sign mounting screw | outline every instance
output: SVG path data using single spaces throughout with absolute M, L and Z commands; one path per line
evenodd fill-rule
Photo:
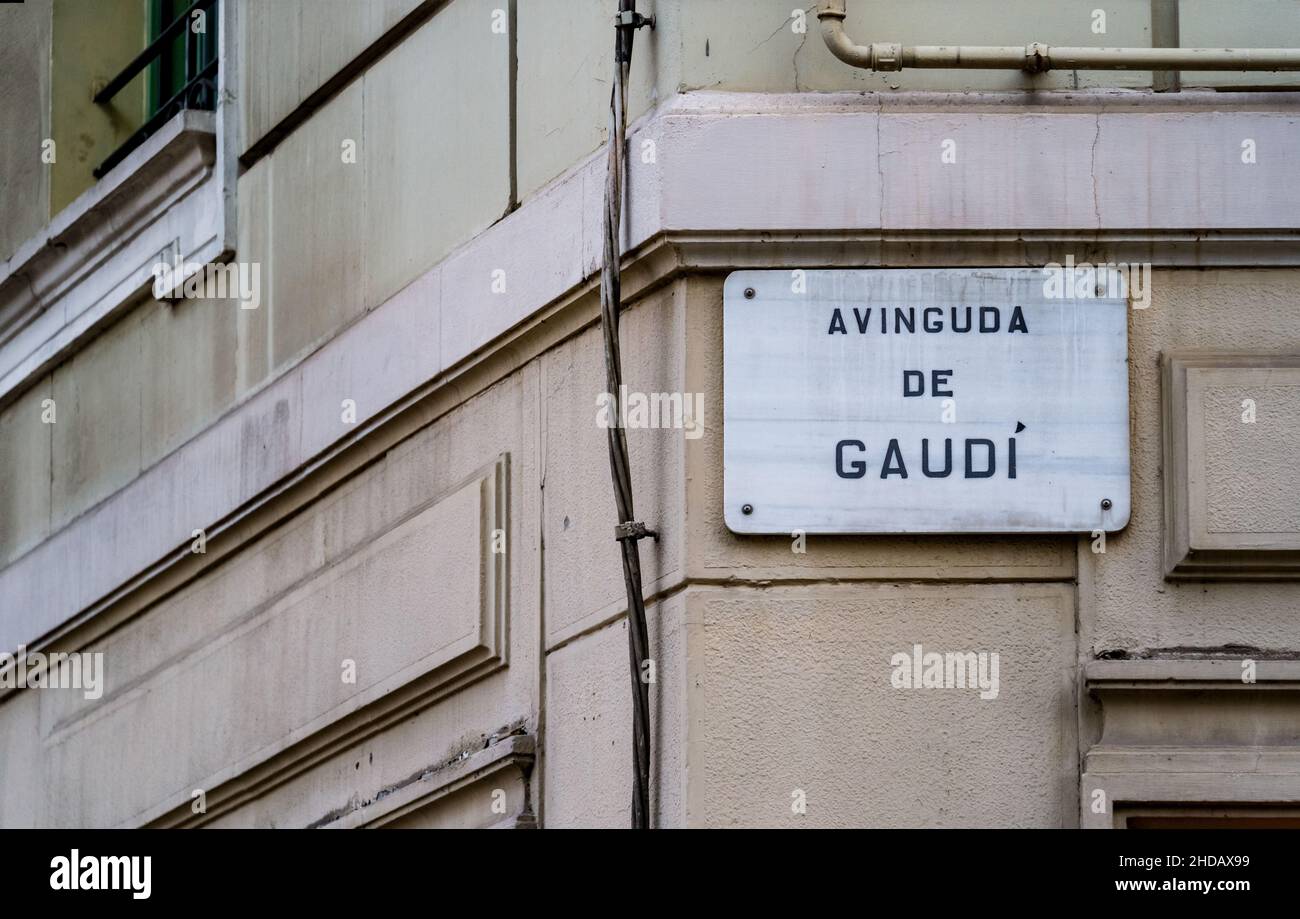
M 746 504 L 742 506 L 742 514 L 747 516 L 752 514 L 754 510 L 753 506 L 750 504 Z
M 1101 502 L 1101 508 L 1104 510 L 1109 510 L 1112 508 L 1113 504 L 1112 500 L 1108 498 L 1104 498 Z
M 751 287 L 745 289 L 744 294 L 745 299 L 754 299 L 756 295 L 755 289 Z

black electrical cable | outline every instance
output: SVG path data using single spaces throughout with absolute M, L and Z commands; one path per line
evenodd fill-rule
M 629 458 L 619 405 L 622 381 L 619 324 L 621 306 L 620 235 L 626 120 L 626 94 L 635 29 L 651 21 L 636 14 L 634 0 L 620 0 L 618 18 L 615 24 L 614 76 L 611 97 L 608 163 L 604 207 L 604 260 L 601 279 L 601 323 L 604 340 L 607 386 L 614 421 L 607 429 L 608 448 L 618 521 L 616 537 L 620 542 L 628 608 L 629 659 L 633 701 L 633 789 L 630 823 L 635 830 L 650 828 L 650 746 L 649 685 L 644 676 L 649 660 L 648 636 L 639 557 L 639 539 L 651 534 L 635 517 Z

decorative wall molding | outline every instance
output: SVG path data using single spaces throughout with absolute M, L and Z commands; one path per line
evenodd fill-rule
M 412 781 L 391 790 L 382 797 L 317 826 L 328 829 L 380 828 L 478 783 L 510 770 L 517 772 L 521 783 L 527 788 L 535 758 L 535 739 L 526 733 L 507 736 L 468 757 L 438 769 L 428 770 Z M 508 815 L 504 815 L 494 828 L 531 828 L 537 825 L 528 805 L 531 795 L 526 793 L 521 808 Z
M 1083 828 L 1108 828 L 1123 825 L 1116 812 L 1181 805 L 1289 805 L 1300 806 L 1300 733 L 1296 716 L 1300 709 L 1300 660 L 1259 659 L 1253 662 L 1253 674 L 1242 667 L 1251 652 L 1243 651 L 1240 656 L 1087 662 L 1084 673 L 1087 690 L 1102 706 L 1103 728 L 1099 741 L 1086 753 L 1081 785 L 1080 814 Z
M 0 406 L 12 400 L 35 378 L 71 354 L 153 283 L 153 266 L 164 256 L 202 263 L 218 259 L 227 247 L 223 227 L 221 182 L 216 172 L 216 119 L 212 112 L 183 110 L 93 187 L 86 191 L 0 266 Z
M 463 635 L 442 635 L 442 645 L 430 647 L 416 660 L 360 688 L 358 692 L 295 728 L 278 733 L 271 745 L 230 762 L 213 775 L 197 779 L 154 808 L 123 821 L 122 826 L 199 826 L 235 809 L 324 760 L 417 713 L 450 694 L 508 665 L 509 582 L 506 554 L 493 550 L 493 531 L 508 531 L 509 456 L 503 455 L 459 485 L 422 506 L 383 534 L 291 595 L 269 606 L 259 620 L 284 620 L 294 607 L 319 603 L 310 597 L 390 550 L 388 544 L 409 537 L 415 527 L 435 528 L 434 538 L 462 542 L 467 534 L 475 533 L 480 576 L 464 581 L 474 592 L 473 626 Z M 455 625 L 449 604 L 456 604 L 455 590 L 428 590 L 424 611 L 439 629 Z M 190 786 L 206 789 L 207 811 L 202 814 L 191 813 Z M 463 513 L 471 507 L 478 520 L 442 520 L 438 513 Z M 357 628 L 385 630 L 382 622 L 359 622 Z M 114 708 L 114 700 L 106 699 L 107 705 L 93 709 L 94 718 L 104 718 L 103 708 Z M 77 726 L 60 726 L 60 733 L 72 733 Z M 381 615 L 384 610 L 358 610 L 367 615 Z M 425 575 L 437 570 L 430 559 Z M 398 615 L 409 615 L 409 610 L 391 610 Z
M 1287 510 L 1299 507 L 1300 465 L 1296 452 L 1300 438 L 1293 428 L 1300 414 L 1300 356 L 1211 352 L 1177 352 L 1162 356 L 1165 527 L 1164 560 L 1166 577 L 1173 579 L 1259 580 L 1300 579 L 1300 522 L 1280 531 L 1271 527 L 1286 524 Z M 1264 482 L 1272 482 L 1275 494 L 1260 493 Z

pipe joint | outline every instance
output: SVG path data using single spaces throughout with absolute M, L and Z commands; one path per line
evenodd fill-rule
M 885 42 L 871 44 L 870 53 L 871 69 L 875 71 L 890 72 L 902 71 L 903 67 L 903 49 L 901 43 L 892 43 Z
M 847 15 L 845 4 L 841 2 L 837 4 L 832 2 L 822 3 L 819 7 L 816 15 L 819 21 L 824 21 L 828 19 L 833 19 L 843 22 Z

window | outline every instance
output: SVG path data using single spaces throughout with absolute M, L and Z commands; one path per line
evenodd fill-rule
M 159 48 L 159 55 L 150 66 L 147 117 L 151 118 L 164 110 L 174 100 L 191 103 L 181 107 L 212 109 L 215 101 L 216 24 L 217 8 L 214 3 L 209 13 L 205 11 L 206 19 L 202 31 L 195 33 L 192 23 L 178 33 L 172 34 Z M 149 0 L 149 45 L 163 39 L 164 29 L 181 19 L 193 18 L 193 12 L 203 6 L 183 0 Z M 181 93 L 197 75 L 198 80 L 191 99 L 185 99 Z M 211 78 L 203 77 L 210 72 Z
M 218 55 L 218 0 L 148 0 L 148 40 L 145 48 L 94 97 L 95 104 L 106 105 L 141 73 L 147 71 L 146 114 L 142 126 L 94 170 L 94 177 L 101 178 L 182 109 L 214 109 L 216 98 Z
M 1283 807 L 1268 807 L 1214 806 L 1204 805 L 1196 807 L 1147 808 L 1143 807 L 1116 809 L 1117 825 L 1130 829 L 1300 829 L 1300 809 Z

